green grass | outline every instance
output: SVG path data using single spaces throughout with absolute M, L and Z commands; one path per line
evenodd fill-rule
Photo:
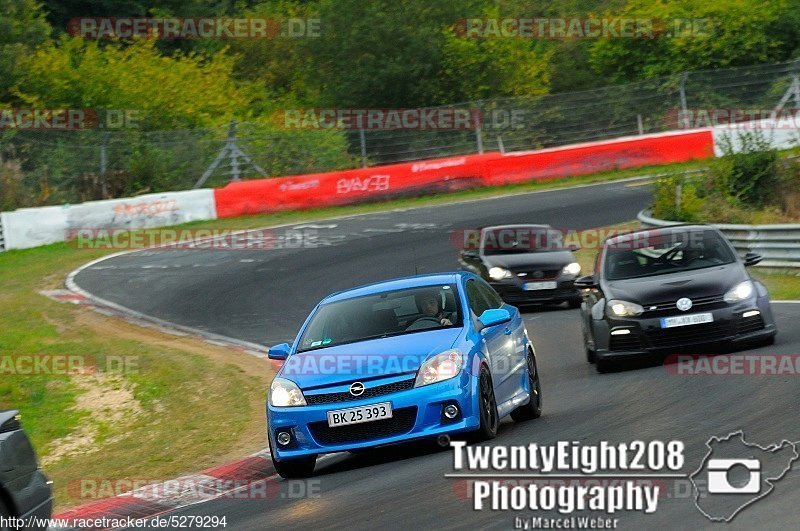
M 35 374 L 0 374 L 0 409 L 20 409 L 25 427 L 56 486 L 57 505 L 61 508 L 90 500 L 77 498 L 67 486 L 83 478 L 134 478 L 165 479 L 209 466 L 236 451 L 247 452 L 261 448 L 264 441 L 253 442 L 250 435 L 255 428 L 263 433 L 263 398 L 271 372 L 269 365 L 236 351 L 227 353 L 263 365 L 262 375 L 246 372 L 234 363 L 204 355 L 202 346 L 194 350 L 179 340 L 71 305 L 52 301 L 37 293 L 40 289 L 57 287 L 70 270 L 96 257 L 99 253 L 72 249 L 63 244 L 0 254 L 0 330 L 0 361 L 20 356 L 57 355 L 87 356 L 87 365 L 97 366 L 100 375 Z M 114 392 L 122 388 L 130 389 L 137 409 L 121 408 L 122 418 L 104 418 L 104 408 L 113 408 Z M 79 434 L 88 427 L 91 438 L 77 451 L 57 460 L 53 457 L 67 436 Z M 135 363 L 126 372 L 104 372 L 109 361 L 125 357 Z M 80 407 L 80 396 L 88 390 L 97 392 L 95 401 Z

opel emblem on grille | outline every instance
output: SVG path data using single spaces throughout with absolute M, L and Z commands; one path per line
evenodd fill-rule
M 351 395 L 356 397 L 361 395 L 364 393 L 365 389 L 363 383 L 359 382 L 355 382 L 350 386 L 349 391 Z
M 692 300 L 688 298 L 682 298 L 677 301 L 676 305 L 679 310 L 684 311 L 688 311 L 692 306 Z

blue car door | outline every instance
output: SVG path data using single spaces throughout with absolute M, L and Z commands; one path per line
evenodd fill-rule
M 516 379 L 511 378 L 513 367 L 513 340 L 511 336 L 511 322 L 486 328 L 481 331 L 483 343 L 483 349 L 489 362 L 496 398 L 498 405 L 510 399 L 515 393 L 517 388 Z M 492 303 L 488 300 L 481 288 L 481 281 L 474 279 L 468 279 L 466 287 L 466 292 L 472 314 L 476 320 L 487 309 L 493 307 Z

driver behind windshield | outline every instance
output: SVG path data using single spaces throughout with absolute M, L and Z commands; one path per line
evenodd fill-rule
M 423 316 L 414 321 L 408 329 L 415 329 L 426 322 L 437 321 L 440 326 L 448 326 L 453 324 L 451 320 L 452 315 L 444 311 L 441 305 L 441 299 L 437 290 L 430 290 L 415 294 L 415 301 L 418 309 Z

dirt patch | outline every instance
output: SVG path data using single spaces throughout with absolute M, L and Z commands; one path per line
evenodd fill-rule
M 263 393 L 249 397 L 249 404 L 252 412 L 251 419 L 236 444 L 231 445 L 230 451 L 214 460 L 213 465 L 240 458 L 263 449 L 266 445 L 264 403 L 268 386 L 274 375 L 276 368 L 266 359 L 259 358 L 236 349 L 211 344 L 203 340 L 188 336 L 178 336 L 166 333 L 156 328 L 142 327 L 131 323 L 123 319 L 104 316 L 88 309 L 78 309 L 75 326 L 89 328 L 95 334 L 140 342 L 200 355 L 218 364 L 232 365 L 243 374 L 257 378 L 263 385 Z
M 72 383 L 77 389 L 75 409 L 89 413 L 78 428 L 67 436 L 53 441 L 42 461 L 43 465 L 47 466 L 64 458 L 79 454 L 89 454 L 97 452 L 102 448 L 96 443 L 104 425 L 112 425 L 116 428 L 124 427 L 142 414 L 142 408 L 135 398 L 132 385 L 120 376 L 106 373 L 96 373 L 89 375 L 77 375 L 72 378 Z

